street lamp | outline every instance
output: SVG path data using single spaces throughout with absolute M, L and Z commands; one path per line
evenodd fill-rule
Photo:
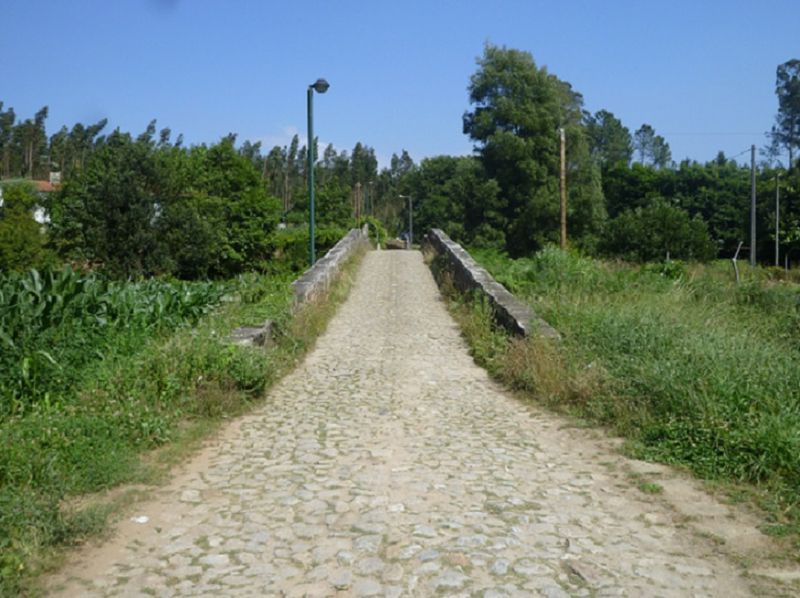
M 408 199 L 409 224 L 409 235 L 408 248 L 411 249 L 413 244 L 413 221 L 412 200 L 411 196 L 399 195 L 401 199 Z
M 326 92 L 329 87 L 329 83 L 324 79 L 320 78 L 314 83 L 308 86 L 307 93 L 308 142 L 307 156 L 308 164 L 308 181 L 310 206 L 309 221 L 309 254 L 310 266 L 313 266 L 315 262 L 315 216 L 314 175 L 314 154 L 313 113 L 313 95 L 314 91 L 321 94 Z

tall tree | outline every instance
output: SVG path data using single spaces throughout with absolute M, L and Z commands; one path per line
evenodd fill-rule
M 67 180 L 60 194 L 60 200 L 53 205 L 53 232 L 60 250 L 68 255 L 102 263 L 114 274 L 128 276 L 154 272 L 160 269 L 157 261 L 159 240 L 153 228 L 157 213 L 157 201 L 153 182 L 155 170 L 152 158 L 152 144 L 148 141 L 147 132 L 134 141 L 130 135 L 114 131 L 102 148 L 93 154 L 80 176 Z
M 69 174 L 76 170 L 83 170 L 87 160 L 91 154 L 100 143 L 97 137 L 107 124 L 107 119 L 103 119 L 92 125 L 86 126 L 80 123 L 75 124 L 69 134 L 68 149 L 70 159 L 66 161 L 67 167 L 66 173 Z
M 14 147 L 11 157 L 11 169 L 13 173 L 30 178 L 42 174 L 40 167 L 47 162 L 45 155 L 47 150 L 47 138 L 45 132 L 45 121 L 48 115 L 48 108 L 46 105 L 36 113 L 33 119 L 27 119 L 13 127 L 12 140 Z
M 364 186 L 370 181 L 374 180 L 377 175 L 377 167 L 378 165 L 374 150 L 358 142 L 355 146 L 351 154 L 350 183 L 353 185 L 360 182 Z
M 639 157 L 639 162 L 643 164 L 650 164 L 658 168 L 664 168 L 670 165 L 672 161 L 671 151 L 668 144 L 662 136 L 656 134 L 652 126 L 648 124 L 644 124 L 635 132 L 634 139 L 634 147 Z
M 0 101 L 0 158 L 2 165 L 2 176 L 6 177 L 10 176 L 13 131 L 16 118 L 13 108 L 10 107 L 3 112 L 3 103 Z
M 403 149 L 400 156 L 394 153 L 392 155 L 389 170 L 393 180 L 398 180 L 410 173 L 415 169 L 415 164 L 407 150 Z
M 66 163 L 69 153 L 69 129 L 63 125 L 61 129 L 50 137 L 49 146 L 49 152 L 50 168 L 55 170 L 64 174 Z
M 633 155 L 632 137 L 629 130 L 610 111 L 601 110 L 592 115 L 587 113 L 585 117 L 586 129 L 592 155 L 603 168 L 620 163 L 629 164 Z
M 454 157 L 450 156 L 438 156 L 422 160 L 420 166 L 407 174 L 408 194 L 413 196 L 414 228 L 423 231 L 434 227 L 442 229 L 455 240 L 472 245 L 503 248 L 505 244 L 505 230 L 507 222 L 499 208 L 497 182 L 486 177 L 479 159 L 471 156 Z M 403 201 L 400 222 L 404 231 L 407 226 L 408 218 L 408 203 Z
M 559 227 L 559 126 L 564 128 L 572 146 L 568 148 L 570 172 L 582 174 L 568 185 L 570 199 L 580 197 L 577 210 L 573 210 L 570 218 L 574 232 L 580 234 L 595 232 L 601 223 L 603 200 L 598 176 L 590 176 L 593 167 L 584 138 L 585 133 L 582 124 L 582 97 L 567 83 L 548 73 L 546 69 L 537 67 L 530 53 L 487 44 L 468 86 L 473 110 L 465 113 L 463 118 L 464 130 L 474 141 L 487 175 L 498 182 L 505 206 L 501 209 L 510 226 L 506 234 L 508 251 L 518 255 L 528 253 L 549 242 L 557 242 Z
M 776 87 L 775 91 L 778 98 L 778 112 L 776 116 L 775 123 L 770 133 L 772 139 L 773 149 L 784 148 L 788 151 L 789 161 L 789 167 L 793 167 L 794 150 L 800 148 L 800 60 L 792 59 L 778 66 L 776 72 Z

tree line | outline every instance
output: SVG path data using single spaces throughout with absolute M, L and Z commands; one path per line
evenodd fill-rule
M 583 97 L 569 84 L 537 65 L 529 52 L 487 45 L 468 84 L 471 108 L 463 115 L 463 130 L 475 144 L 475 155 L 467 157 L 440 156 L 423 160 L 406 182 L 411 194 L 420 199 L 414 213 L 420 227 L 438 226 L 467 245 L 492 246 L 516 256 L 529 255 L 547 244 L 559 242 L 559 128 L 566 132 L 569 243 L 587 253 L 636 260 L 655 260 L 667 258 L 706 260 L 719 256 L 732 257 L 740 241 L 749 241 L 750 169 L 720 154 L 705 165 L 688 159 L 675 164 L 667 141 L 645 122 L 633 134 L 610 110 L 590 113 L 583 108 Z M 793 160 L 800 138 L 800 61 L 792 60 L 778 67 L 776 89 L 780 108 L 757 172 L 758 252 L 764 262 L 774 257 L 776 184 L 781 188 L 780 222 L 782 254 L 797 262 L 800 258 L 800 172 Z M 790 158 L 785 166 L 775 159 L 787 152 Z
M 260 141 L 237 144 L 237 136 L 231 133 L 215 144 L 186 147 L 180 134 L 173 140 L 170 128 L 158 129 L 154 119 L 139 136 L 117 130 L 105 134 L 106 121 L 63 127 L 48 138 L 44 127 L 49 108 L 43 107 L 32 119 L 18 120 L 13 109 L 0 107 L 0 174 L 3 198 L 0 207 L 0 271 L 52 266 L 65 261 L 81 267 L 102 270 L 115 277 L 169 275 L 185 279 L 226 278 L 247 270 L 269 270 L 277 260 L 291 256 L 293 268 L 305 267 L 309 203 L 306 179 L 308 150 L 296 134 L 286 146 L 276 146 L 263 154 Z M 379 214 L 384 221 L 397 222 L 400 209 L 394 199 L 400 179 L 416 167 L 407 152 L 392 156 L 390 166 L 379 171 L 374 149 L 360 142 L 350 151 L 338 151 L 330 144 L 320 153 L 315 145 L 317 181 L 317 217 L 321 250 L 333 243 L 360 216 Z M 46 179 L 53 170 L 61 173 L 61 186 L 54 192 L 42 196 L 25 179 Z M 33 219 L 35 209 L 44 210 L 49 221 L 44 227 Z
M 559 128 L 566 132 L 569 243 L 587 253 L 635 260 L 706 259 L 734 254 L 740 241 L 748 242 L 750 171 L 722 154 L 704 164 L 688 160 L 675 164 L 667 141 L 645 122 L 633 133 L 609 110 L 586 112 L 582 95 L 566 82 L 536 64 L 531 53 L 488 44 L 468 85 L 470 108 L 463 114 L 463 131 L 475 143 L 473 156 L 435 156 L 416 164 L 406 151 L 393 155 L 387 167 L 379 169 L 374 149 L 360 142 L 350 151 L 338 151 L 331 145 L 314 149 L 317 178 L 317 219 L 322 226 L 349 227 L 357 216 L 375 216 L 395 235 L 407 229 L 408 203 L 400 197 L 410 195 L 416 231 L 437 226 L 467 245 L 494 247 L 520 257 L 559 240 Z M 65 260 L 103 269 L 117 276 L 164 274 L 185 278 L 227 277 L 248 269 L 268 269 L 277 256 L 290 252 L 302 257 L 303 233 L 308 216 L 307 167 L 308 149 L 295 134 L 290 143 L 262 152 L 261 142 L 238 142 L 234 133 L 214 144 L 185 147 L 180 134 L 173 142 L 170 128 L 157 129 L 155 120 L 138 137 L 118 130 L 105 134 L 106 121 L 63 127 L 48 138 L 45 132 L 48 107 L 22 121 L 0 102 L 0 173 L 4 177 L 44 178 L 53 169 L 62 173 L 63 185 L 44 202 L 29 190 L 5 188 L 5 203 L 0 209 L 0 269 L 18 269 Z M 758 251 L 763 260 L 774 254 L 775 192 L 781 188 L 781 253 L 795 263 L 800 257 L 800 173 L 794 157 L 800 141 L 800 60 L 791 60 L 776 68 L 778 112 L 757 173 Z M 43 236 L 33 219 L 32 208 L 43 203 L 51 220 Z M 278 234 L 281 221 L 290 233 Z

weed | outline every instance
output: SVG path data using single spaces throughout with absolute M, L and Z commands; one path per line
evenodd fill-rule
M 638 486 L 639 490 L 647 494 L 659 494 L 663 493 L 664 488 L 660 484 L 652 482 L 640 482 Z
M 508 385 L 558 409 L 604 424 L 627 439 L 632 456 L 684 465 L 705 479 L 751 484 L 776 525 L 791 527 L 794 538 L 800 538 L 800 370 L 796 366 L 800 353 L 800 287 L 757 269 L 747 269 L 736 286 L 726 264 L 696 265 L 677 263 L 664 267 L 642 267 L 587 258 L 549 247 L 530 259 L 512 260 L 496 252 L 475 252 L 474 256 L 500 281 L 563 334 L 560 346 L 537 338 L 522 340 L 499 339 L 482 305 L 465 306 L 459 298 L 455 310 L 478 361 Z

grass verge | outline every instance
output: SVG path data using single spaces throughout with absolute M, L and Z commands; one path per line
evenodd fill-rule
M 601 424 L 628 439 L 626 450 L 631 456 L 684 466 L 703 479 L 713 480 L 741 500 L 742 490 L 766 511 L 765 532 L 792 540 L 794 558 L 800 557 L 800 367 L 800 315 L 796 306 L 800 290 L 791 282 L 776 280 L 769 273 L 749 272 L 741 285 L 735 285 L 725 265 L 697 266 L 674 264 L 640 267 L 598 261 L 549 248 L 531 259 L 511 260 L 495 253 L 475 252 L 474 256 L 501 282 L 562 333 L 563 342 L 559 344 L 541 338 L 513 339 L 494 328 L 489 308 L 479 300 L 455 296 L 451 305 L 478 362 L 506 385 L 550 407 Z
M 102 531 L 127 500 L 85 500 L 87 494 L 102 496 L 103 491 L 126 484 L 150 484 L 162 480 L 168 468 L 188 456 L 222 421 L 245 412 L 262 399 L 267 389 L 295 366 L 326 326 L 339 303 L 347 296 L 361 253 L 349 260 L 327 297 L 323 297 L 293 313 L 289 277 L 248 276 L 241 281 L 236 297 L 199 321 L 196 326 L 152 338 L 139 351 L 102 360 L 86 374 L 73 402 L 43 405 L 22 417 L 5 420 L 0 426 L 0 536 L 0 595 L 35 593 L 39 575 L 56 565 L 64 549 Z M 234 327 L 257 323 L 273 319 L 274 343 L 267 349 L 233 346 L 225 340 Z

